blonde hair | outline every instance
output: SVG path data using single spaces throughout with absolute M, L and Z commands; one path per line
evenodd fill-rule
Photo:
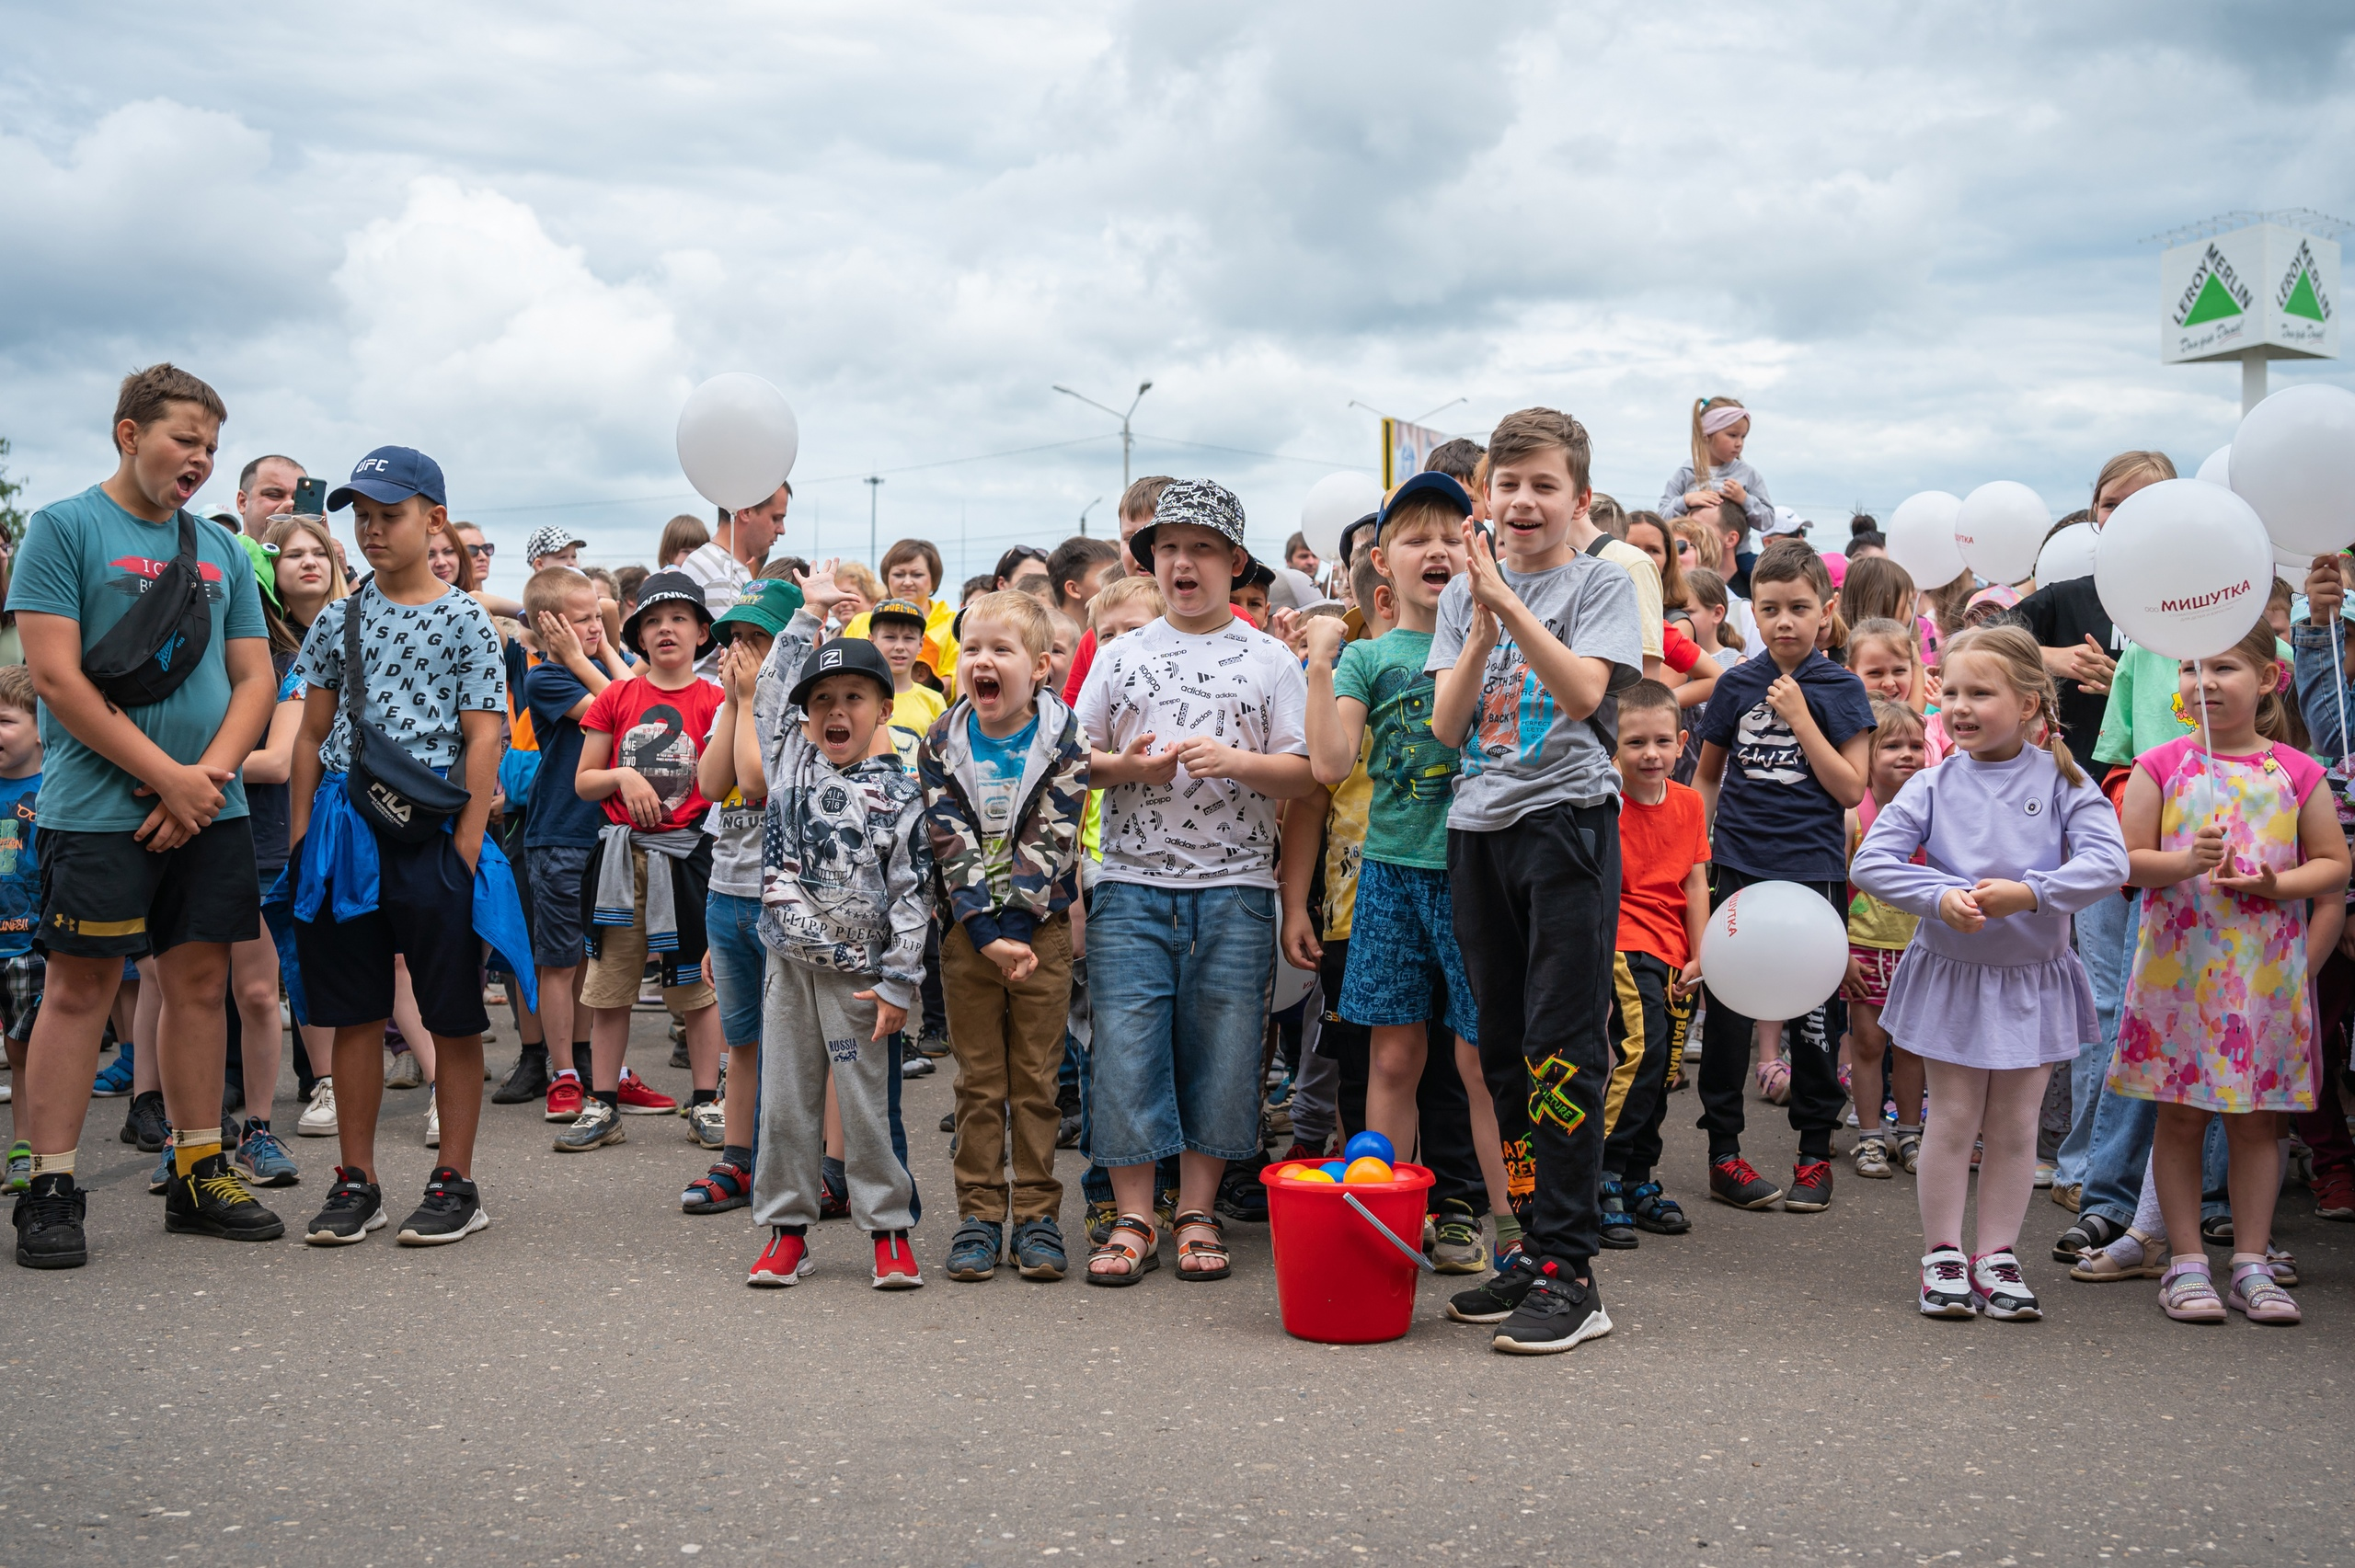
M 1011 628 L 1027 652 L 1035 658 L 1051 652 L 1052 635 L 1048 610 L 1028 593 L 1007 589 L 986 593 L 966 608 L 960 624 L 963 629 L 962 642 L 971 642 L 974 623 L 984 620 L 995 621 Z
M 1855 669 L 1858 647 L 1867 641 L 1886 644 L 1902 657 L 1912 672 L 1908 684 L 1909 704 L 1918 704 L 1924 699 L 1924 673 L 1915 628 L 1903 622 L 1884 616 L 1874 616 L 1859 621 L 1850 628 L 1848 635 L 1849 667 Z
M 13 707 L 29 715 L 37 715 L 38 707 L 36 689 L 28 666 L 21 664 L 0 666 L 0 706 Z
M 1692 544 L 1696 564 L 1714 573 L 1721 573 L 1723 568 L 1723 554 L 1717 530 L 1704 525 L 1688 513 L 1675 520 L 1671 526 L 1675 537 Z
M 1683 575 L 1692 605 L 1717 610 L 1722 616 L 1729 612 L 1731 597 L 1723 578 L 1713 569 L 1698 567 Z M 1740 631 L 1728 620 L 1721 620 L 1716 634 L 1719 647 L 1737 652 L 1744 650 L 1745 640 Z
M 881 579 L 863 563 L 849 561 L 837 564 L 833 575 L 838 585 L 846 585 L 856 589 L 870 608 L 888 597 Z M 902 559 L 919 558 L 912 555 Z
M 343 573 L 343 555 L 325 519 L 299 514 L 290 514 L 270 524 L 264 535 L 264 542 L 282 551 L 284 544 L 297 532 L 308 532 L 323 545 L 327 556 L 327 601 L 345 598 L 349 590 Z
M 525 624 L 536 629 L 539 615 L 546 612 L 564 619 L 568 600 L 575 594 L 585 592 L 594 595 L 597 586 L 587 575 L 572 568 L 557 566 L 541 568 L 526 580 L 522 598 Z
M 1704 413 L 1717 407 L 1744 408 L 1744 405 L 1736 398 L 1722 395 L 1697 398 L 1692 410 L 1690 434 L 1693 468 L 1695 486 L 1706 486 L 1714 471 L 1708 450 L 1708 440 L 1703 431 L 1702 423 Z
M 2098 506 L 2103 492 L 2114 484 L 2126 479 L 2142 478 L 2153 482 L 2174 479 L 2180 476 L 2170 458 L 2163 452 L 2134 450 L 2119 453 L 2106 462 L 2098 473 L 2093 486 L 2092 505 Z
M 2086 782 L 2061 735 L 2057 720 L 2058 694 L 2053 678 L 2045 666 L 2040 648 L 2029 632 L 2012 624 L 1991 624 L 1970 628 L 1957 635 L 1943 651 L 1942 669 L 1951 670 L 1955 659 L 1965 654 L 1982 654 L 1995 662 L 2005 683 L 2017 694 L 2036 699 L 2044 738 L 2034 742 L 2049 750 L 2064 779 L 2073 786 Z M 2265 638 L 2264 658 L 2273 658 L 2271 630 L 2259 624 Z
M 1108 583 L 1090 604 L 1088 624 L 1091 628 L 1099 626 L 1103 616 L 1109 612 L 1133 600 L 1143 600 L 1155 618 L 1166 614 L 1166 602 L 1155 579 L 1149 576 L 1123 576 Z

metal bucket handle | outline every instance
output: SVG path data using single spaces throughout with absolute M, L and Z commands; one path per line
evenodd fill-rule
M 1435 1266 L 1423 1254 L 1419 1248 L 1411 1247 L 1403 1241 L 1386 1225 L 1371 1212 L 1355 1195 L 1344 1190 L 1341 1195 L 1345 1202 L 1357 1212 L 1396 1248 L 1414 1262 L 1420 1270 L 1436 1273 Z

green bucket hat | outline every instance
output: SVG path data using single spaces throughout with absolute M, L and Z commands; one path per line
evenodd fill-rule
M 738 626 L 750 625 L 767 633 L 773 638 L 779 635 L 804 602 L 801 589 L 796 584 L 781 579 L 768 579 L 758 582 L 756 591 L 741 599 L 715 620 L 711 632 L 716 641 L 724 643 L 732 639 Z
M 283 610 L 275 581 L 275 561 L 280 552 L 278 546 L 265 543 L 248 534 L 237 533 L 236 537 L 249 557 L 258 588 L 273 607 Z

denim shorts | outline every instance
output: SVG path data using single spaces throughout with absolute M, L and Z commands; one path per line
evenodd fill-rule
M 1258 1152 L 1260 1064 L 1276 957 L 1276 898 L 1272 889 L 1246 887 L 1178 888 L 1106 880 L 1092 894 L 1086 930 L 1094 1040 L 1090 1110 L 1090 1156 L 1098 1167 L 1135 1166 L 1189 1150 L 1234 1162 Z
M 724 1043 L 729 1047 L 756 1046 L 761 1038 L 767 955 L 756 932 L 763 907 L 760 898 L 711 892 L 706 895 L 706 917 L 709 967 L 717 995 Z
M 1346 1022 L 1369 1026 L 1419 1024 L 1437 1017 L 1469 1044 L 1478 1043 L 1476 1007 L 1455 936 L 1449 873 L 1368 860 L 1361 863 L 1346 970 L 1337 1010 Z

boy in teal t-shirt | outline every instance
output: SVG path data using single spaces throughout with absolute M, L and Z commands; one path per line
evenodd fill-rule
M 1416 1147 L 1418 1103 L 1435 997 L 1444 994 L 1442 1020 L 1467 1054 L 1478 1038 L 1476 1013 L 1454 933 L 1447 864 L 1447 818 L 1460 756 L 1430 732 L 1435 681 L 1426 670 L 1440 595 L 1465 564 L 1461 525 L 1471 510 L 1468 494 L 1448 475 L 1426 473 L 1400 486 L 1378 516 L 1373 558 L 1398 624 L 1379 637 L 1341 646 L 1342 624 L 1324 617 L 1308 623 L 1307 736 L 1314 775 L 1329 788 L 1349 778 L 1369 725 L 1372 739 L 1366 764 L 1373 786 L 1350 948 L 1338 1009 L 1342 1019 L 1372 1028 L 1365 1121 L 1402 1152 Z

